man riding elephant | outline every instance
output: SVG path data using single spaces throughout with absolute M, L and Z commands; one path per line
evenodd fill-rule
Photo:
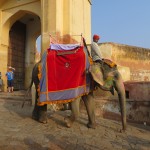
M 99 68 L 98 73 L 99 71 L 98 79 L 96 76 L 95 72 L 91 71 L 92 76 L 93 76 L 97 83 L 99 83 L 99 84 L 101 87 L 102 88 L 105 90 L 110 91 L 113 95 L 113 87 L 112 83 L 113 77 L 111 80 L 110 77 L 105 80 L 101 80 L 104 79 L 104 74 L 102 66 L 103 61 L 104 63 L 104 58 L 103 58 L 100 50 L 98 44 L 97 44 L 100 38 L 100 36 L 96 34 L 93 37 L 93 41 L 91 45 L 91 53 L 92 59 L 94 63 L 99 63 Z

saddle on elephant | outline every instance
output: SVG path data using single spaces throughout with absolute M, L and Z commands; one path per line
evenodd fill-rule
M 72 101 L 76 98 L 89 93 L 90 89 L 91 82 L 89 73 L 88 75 L 86 70 L 89 70 L 90 64 L 88 57 L 87 51 L 84 46 L 83 46 L 79 44 L 51 44 L 49 49 L 47 49 L 43 55 L 39 67 L 39 78 L 40 82 L 38 90 L 39 97 L 38 101 L 38 105 L 50 104 L 55 103 L 66 103 Z

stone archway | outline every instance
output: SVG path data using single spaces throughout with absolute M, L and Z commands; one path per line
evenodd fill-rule
M 19 11 L 7 20 L 5 26 L 11 22 L 13 22 L 11 26 L 9 24 L 9 29 L 7 26 L 8 37 L 7 62 L 7 66 L 11 66 L 15 68 L 16 69 L 15 73 L 14 86 L 14 90 L 22 90 L 28 87 L 28 86 L 30 82 L 32 69 L 35 63 L 36 42 L 37 37 L 40 35 L 41 35 L 41 22 L 39 16 L 36 15 L 30 12 L 23 11 Z M 21 16 L 19 19 L 18 16 Z

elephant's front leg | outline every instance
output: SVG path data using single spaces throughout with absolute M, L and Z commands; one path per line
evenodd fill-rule
M 89 94 L 82 97 L 83 100 L 87 111 L 88 117 L 88 121 L 89 121 L 87 125 L 88 128 L 92 128 L 95 129 L 96 128 L 95 113 L 95 102 L 93 98 L 93 92 L 89 93 Z
M 37 105 L 38 93 L 36 92 L 35 104 L 32 114 L 32 118 L 42 123 L 47 123 L 47 105 L 39 106 Z
M 66 125 L 69 129 L 73 124 L 75 120 L 76 121 L 78 119 L 79 115 L 79 109 L 80 99 L 82 98 L 78 98 L 74 100 L 75 101 L 70 102 L 71 110 L 71 116 L 65 118 Z
M 120 106 L 121 113 L 122 127 L 123 130 L 126 130 L 127 123 L 126 122 L 126 99 L 125 90 L 122 78 L 119 72 L 116 72 L 115 77 L 114 84 L 116 85 L 114 86 L 118 94 L 118 95 Z

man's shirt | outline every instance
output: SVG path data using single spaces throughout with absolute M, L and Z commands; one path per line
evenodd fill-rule
M 6 74 L 7 78 L 7 80 L 13 80 L 14 78 L 14 73 L 12 71 L 8 71 Z
M 91 54 L 93 61 L 100 60 L 102 60 L 102 55 L 99 48 L 98 44 L 96 42 L 92 42 L 91 45 Z

